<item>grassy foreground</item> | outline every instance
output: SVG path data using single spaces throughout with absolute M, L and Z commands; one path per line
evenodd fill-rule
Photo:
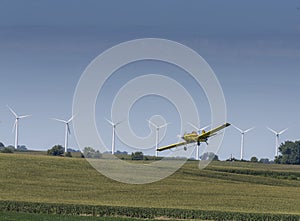
M 158 182 L 142 185 L 134 185 L 119 183 L 103 176 L 93 169 L 85 159 L 56 157 L 34 155 L 0 154 L 0 201 L 50 203 L 82 205 L 97 205 L 148 208 L 162 208 L 245 213 L 276 214 L 283 214 L 300 215 L 300 166 L 274 165 L 267 165 L 255 163 L 221 162 L 214 162 L 204 170 L 199 170 L 196 162 L 187 162 L 184 167 L 168 178 Z

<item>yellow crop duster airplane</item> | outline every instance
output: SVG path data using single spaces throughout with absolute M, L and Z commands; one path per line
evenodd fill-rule
M 166 146 L 158 148 L 157 151 L 162 151 L 180 146 L 192 143 L 197 143 L 198 147 L 200 144 L 200 142 L 205 142 L 207 143 L 208 138 L 217 134 L 215 133 L 217 132 L 231 125 L 229 124 L 231 123 L 226 123 L 213 129 L 207 132 L 203 130 L 201 134 L 199 134 L 195 131 L 194 131 L 191 133 L 187 133 L 183 135 L 182 139 L 186 140 L 185 141 L 176 143 Z M 185 148 L 186 150 L 186 147 Z

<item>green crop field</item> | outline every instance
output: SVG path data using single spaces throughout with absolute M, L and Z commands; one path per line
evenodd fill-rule
M 134 218 L 118 217 L 103 217 L 83 216 L 74 216 L 60 215 L 46 214 L 48 215 L 42 214 L 30 214 L 26 213 L 8 212 L 0 212 L 0 220 L 11 221 L 21 221 L 19 220 L 26 221 L 77 221 L 144 221 L 165 221 L 166 219 L 167 218 L 161 219 L 138 219 Z M 169 221 L 175 221 L 177 220 L 167 219 Z
M 256 163 L 236 162 L 213 162 L 205 170 L 199 170 L 197 162 L 189 161 L 173 175 L 161 181 L 149 184 L 137 185 L 118 183 L 98 173 L 85 159 L 76 158 L 53 157 L 40 155 L 16 154 L 0 154 L 0 211 L 19 211 L 26 212 L 26 208 L 36 204 L 25 205 L 20 211 L 17 207 L 21 205 L 17 202 L 38 203 L 48 208 L 51 204 L 65 205 L 108 206 L 121 210 L 135 208 L 148 209 L 159 216 L 164 213 L 163 209 L 172 215 L 177 208 L 180 213 L 188 213 L 188 211 L 205 211 L 223 214 L 253 214 L 292 215 L 297 220 L 300 216 L 300 165 L 269 165 Z M 145 214 L 145 218 L 154 216 Z
M 82 216 L 69 216 L 65 215 L 41 214 L 39 214 L 19 213 L 15 212 L 0 212 L 0 220 L 11 221 L 21 221 L 19 220 L 26 221 L 77 221 L 140 221 L 142 220 L 141 219 L 129 218 L 121 217 L 102 217 Z M 148 219 L 142 219 L 143 220 L 148 221 L 160 221 L 160 219 L 154 219 L 156 220 Z M 170 219 L 168 219 L 168 221 L 173 221 Z

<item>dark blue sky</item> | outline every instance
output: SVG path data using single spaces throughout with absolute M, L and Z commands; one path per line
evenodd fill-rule
M 64 144 L 63 126 L 48 119 L 52 117 L 61 118 L 69 118 L 71 114 L 73 94 L 80 76 L 88 64 L 103 51 L 119 43 L 132 39 L 153 37 L 169 39 L 184 44 L 198 52 L 212 67 L 222 86 L 227 103 L 228 120 L 244 129 L 255 125 L 256 129 L 245 136 L 245 159 L 253 156 L 273 158 L 275 137 L 264 127 L 269 126 L 277 130 L 289 127 L 288 131 L 282 136 L 282 140 L 298 140 L 300 135 L 299 104 L 298 100 L 300 89 L 300 1 L 242 1 L 77 1 L 19 1 L 1 0 L 0 5 L 0 74 L 1 78 L 0 109 L 0 140 L 8 145 L 13 144 L 14 136 L 11 132 L 14 119 L 5 106 L 7 104 L 20 114 L 32 114 L 32 118 L 24 119 L 20 124 L 20 144 L 24 144 L 33 149 L 47 149 L 58 143 Z M 226 133 L 219 155 L 224 159 L 230 155 L 239 156 L 240 135 L 231 127 Z M 141 115 L 146 105 L 137 104 L 132 113 L 138 116 L 134 126 L 142 133 L 149 130 L 143 119 L 150 116 L 155 110 Z M 106 115 L 108 110 L 101 110 L 98 117 L 99 126 L 107 138 L 106 143 L 110 145 L 111 128 L 103 122 L 102 113 Z M 176 141 L 176 131 L 171 131 L 162 144 Z M 174 117 L 167 120 L 173 122 L 172 127 L 176 128 L 178 120 Z M 77 147 L 73 136 L 71 136 L 71 145 Z M 164 108 L 169 109 L 168 105 L 158 101 Z M 112 97 L 108 96 L 105 102 L 109 103 Z M 210 121 L 202 118 L 204 124 Z M 186 81 L 186 86 L 194 83 Z M 200 101 L 199 110 L 204 105 Z M 145 65 L 146 69 L 153 70 L 149 66 Z M 117 89 L 118 84 L 111 82 Z M 155 101 L 149 100 L 148 106 Z M 204 114 L 204 118 L 210 116 Z

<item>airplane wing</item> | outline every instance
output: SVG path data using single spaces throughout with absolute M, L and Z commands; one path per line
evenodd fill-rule
M 222 125 L 211 130 L 199 135 L 198 138 L 198 140 L 204 139 L 212 136 L 216 134 L 215 133 L 231 125 L 230 123 L 226 123 Z
M 201 141 L 201 139 L 205 139 L 212 136 L 216 135 L 216 131 L 217 132 L 231 125 L 228 123 L 226 123 L 222 125 L 213 129 L 202 134 L 201 134 L 197 137 L 198 141 Z M 184 141 L 182 142 L 180 142 L 165 146 L 158 148 L 157 151 L 162 151 L 173 148 L 179 146 L 181 146 L 192 142 L 188 142 Z
M 180 142 L 176 143 L 166 146 L 161 147 L 156 150 L 158 151 L 162 151 L 173 148 L 179 146 L 181 146 L 187 144 L 187 143 L 185 140 L 184 142 Z

